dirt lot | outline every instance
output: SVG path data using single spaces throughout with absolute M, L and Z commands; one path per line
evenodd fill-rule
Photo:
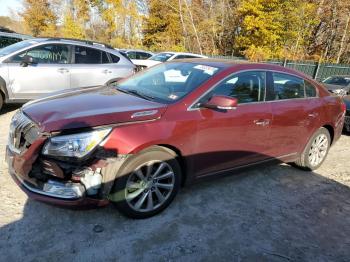
M 11 106 L 0 117 L 0 261 L 94 261 L 98 260 L 109 261 L 239 261 L 350 261 L 350 136 L 343 135 L 341 139 L 331 150 L 327 160 L 317 172 L 310 173 L 301 171 L 286 165 L 257 167 L 239 175 L 229 176 L 205 182 L 183 189 L 170 207 L 160 215 L 146 220 L 133 220 L 123 217 L 111 206 L 99 210 L 83 211 L 71 211 L 49 206 L 28 199 L 9 177 L 4 159 L 4 151 L 7 141 L 8 123 L 16 108 Z M 95 232 L 97 224 L 103 232 Z

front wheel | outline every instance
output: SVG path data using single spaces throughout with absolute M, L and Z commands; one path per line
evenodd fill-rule
M 1 92 L 0 93 L 0 112 L 4 104 L 4 98 Z
M 299 167 L 305 170 L 311 171 L 319 168 L 324 161 L 328 153 L 331 144 L 331 140 L 329 132 L 326 128 L 322 127 L 314 134 L 308 143 L 303 152 L 295 163 L 297 167 Z
M 145 218 L 150 217 L 164 210 L 172 201 L 178 192 L 181 183 L 181 169 L 176 158 L 176 154 L 161 147 L 156 147 L 145 151 L 135 156 L 126 163 L 124 167 L 120 170 L 111 193 L 110 199 L 123 214 L 133 218 Z

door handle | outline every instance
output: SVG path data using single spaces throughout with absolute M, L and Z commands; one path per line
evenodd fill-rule
M 270 124 L 270 120 L 266 119 L 260 119 L 258 120 L 254 120 L 254 124 L 258 125 L 259 126 L 266 126 Z
M 102 73 L 106 74 L 110 74 L 113 72 L 111 70 L 107 69 L 106 69 L 102 71 Z
M 68 69 L 64 68 L 59 68 L 57 71 L 61 73 L 67 73 L 70 71 Z

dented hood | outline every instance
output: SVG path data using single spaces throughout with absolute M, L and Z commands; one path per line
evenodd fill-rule
M 159 118 L 166 109 L 166 105 L 123 93 L 112 87 L 100 87 L 80 90 L 58 94 L 34 101 L 24 105 L 23 112 L 39 125 L 40 129 L 44 132 L 60 131 L 69 129 L 93 127 L 114 124 L 130 122 L 150 120 Z

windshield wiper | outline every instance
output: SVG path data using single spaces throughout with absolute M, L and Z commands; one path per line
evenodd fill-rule
M 134 95 L 142 98 L 148 100 L 154 100 L 155 98 L 155 97 L 141 93 L 139 91 L 132 89 L 127 89 L 117 88 L 117 90 L 125 93 Z

